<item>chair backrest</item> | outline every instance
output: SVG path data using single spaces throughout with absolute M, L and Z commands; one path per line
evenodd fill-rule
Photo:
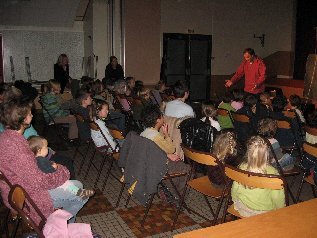
M 232 116 L 233 120 L 239 122 L 244 123 L 248 123 L 250 122 L 250 118 L 246 115 L 232 112 Z
M 85 121 L 84 117 L 78 114 L 74 114 L 75 117 L 78 122 L 82 123 L 86 122 Z
M 303 152 L 308 154 L 312 156 L 317 158 L 317 145 L 311 144 L 307 142 L 304 142 L 303 145 Z
M 254 173 L 246 171 L 227 165 L 225 165 L 225 172 L 226 176 L 232 180 L 237 182 L 245 186 L 253 188 L 270 189 L 275 190 L 279 190 L 283 189 L 286 190 L 286 183 L 284 179 L 280 176 L 276 175 L 270 175 L 266 174 Z
M 43 96 L 40 96 L 38 101 L 41 106 L 43 111 L 45 111 L 49 118 L 49 122 L 47 123 L 51 123 L 52 122 L 53 124 L 57 124 L 56 123 L 53 117 L 50 113 L 46 107 L 43 102 Z
M 211 154 L 210 153 L 197 151 L 186 146 L 182 144 L 181 146 L 183 150 L 184 154 L 185 157 L 196 162 L 200 164 L 212 166 L 216 166 L 220 164 L 219 160 L 213 155 Z
M 221 116 L 230 116 L 230 114 L 228 110 L 219 108 L 217 110 L 217 114 Z
M 118 140 L 122 140 L 126 137 L 123 136 L 123 132 L 119 130 L 115 129 L 113 129 L 109 128 L 109 131 L 113 138 Z
M 305 131 L 309 134 L 315 136 L 317 136 L 317 128 L 310 127 L 306 125 L 305 127 Z
M 44 236 L 42 232 L 42 230 L 46 222 L 46 218 L 45 217 L 24 189 L 19 185 L 13 185 L 10 191 L 8 198 L 10 204 L 13 209 L 17 212 L 19 217 L 28 225 L 35 231 L 40 238 L 44 238 Z M 30 209 L 30 205 L 35 211 L 40 218 L 40 222 L 38 226 L 29 214 L 29 213 L 24 210 L 29 209 Z

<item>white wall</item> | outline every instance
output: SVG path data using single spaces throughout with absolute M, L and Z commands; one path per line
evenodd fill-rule
M 74 78 L 79 78 L 82 76 L 81 67 L 82 58 L 84 54 L 83 49 L 84 51 L 83 27 L 81 22 L 76 22 L 72 28 L 58 28 L 28 27 L 0 26 L 0 32 L 3 36 L 4 60 L 4 72 L 5 82 L 11 82 L 11 75 L 10 56 L 12 56 L 14 65 L 15 77 L 16 80 L 28 80 L 25 68 L 25 58 L 29 56 L 32 80 L 45 81 L 53 78 L 53 64 L 56 63 L 58 57 L 61 53 L 65 53 L 69 56 L 70 64 L 70 76 Z
M 257 54 L 263 58 L 277 51 L 294 51 L 294 38 L 295 0 L 260 0 L 256 1 L 250 0 L 183 0 L 179 1 L 161 0 L 161 33 L 187 33 L 187 29 L 194 29 L 194 34 L 210 34 L 213 38 L 212 56 L 216 58 L 212 62 L 212 75 L 227 75 L 234 72 L 242 59 L 242 53 L 243 49 L 249 47 L 254 48 Z M 253 34 L 262 35 L 262 33 L 266 34 L 265 41 L 265 47 L 261 47 L 260 40 L 253 38 Z

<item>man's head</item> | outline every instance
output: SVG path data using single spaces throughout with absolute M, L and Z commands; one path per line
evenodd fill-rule
M 146 128 L 151 127 L 159 129 L 164 123 L 164 119 L 162 113 L 158 107 L 153 105 L 153 106 L 146 107 L 143 113 L 143 122 Z
M 189 90 L 186 84 L 184 83 L 186 82 L 181 81 L 177 81 L 174 86 L 173 89 L 174 96 L 179 99 L 183 99 L 184 102 L 187 98 L 188 100 L 189 94 Z
M 244 59 L 248 62 L 253 62 L 255 56 L 255 52 L 254 49 L 250 48 L 246 48 L 243 52 Z

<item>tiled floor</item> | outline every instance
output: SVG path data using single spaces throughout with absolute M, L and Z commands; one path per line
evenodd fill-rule
M 120 191 L 121 185 L 113 176 L 110 176 L 103 192 L 101 190 L 108 165 L 107 163 L 97 184 L 96 193 L 88 202 L 78 215 L 77 222 L 90 223 L 94 231 L 104 237 L 171 237 L 175 234 L 196 229 L 203 227 L 210 226 L 211 223 L 185 210 L 180 215 L 175 231 L 171 232 L 171 222 L 176 210 L 173 206 L 166 203 L 155 197 L 154 202 L 143 229 L 140 225 L 144 212 L 144 207 L 132 198 L 127 207 L 125 207 L 127 196 L 127 192 L 125 191 L 118 207 L 115 207 Z M 186 202 L 189 207 L 207 217 L 212 218 L 204 198 L 196 192 L 191 190 L 186 198 Z M 68 147 L 59 139 L 54 136 L 54 131 L 48 131 L 46 134 L 52 147 L 61 153 L 70 157 L 74 156 L 74 147 Z M 80 174 L 77 175 L 77 179 L 83 182 L 85 188 L 92 188 L 96 179 L 96 170 L 93 166 L 89 171 L 86 179 L 83 178 L 87 171 L 87 160 Z M 305 186 L 302 193 L 301 200 L 307 200 L 312 198 L 312 194 L 309 187 Z M 74 162 L 77 172 L 82 160 L 81 156 L 78 155 L 74 157 Z M 115 165 L 112 171 L 117 178 L 121 177 L 120 171 Z M 292 190 L 295 192 L 298 188 L 299 178 L 297 178 Z M 99 154 L 95 160 L 97 165 L 100 165 L 102 158 Z M 215 208 L 217 202 L 211 201 L 212 206 Z M 91 157 L 92 150 L 89 151 L 87 158 Z

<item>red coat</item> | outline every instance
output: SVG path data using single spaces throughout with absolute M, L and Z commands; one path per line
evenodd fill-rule
M 69 179 L 69 172 L 64 166 L 59 166 L 56 172 L 46 174 L 40 171 L 37 165 L 34 154 L 29 148 L 27 140 L 20 134 L 16 131 L 12 130 L 5 130 L 0 136 L 0 169 L 12 184 L 18 184 L 22 186 L 30 196 L 42 212 L 45 217 L 48 217 L 54 210 L 52 201 L 48 192 L 48 190 L 55 188 L 63 184 L 67 180 Z M 9 187 L 4 182 L 0 182 L 0 186 L 1 194 L 6 206 L 10 207 L 8 201 Z M 31 210 L 31 215 L 35 222 L 39 224 L 39 217 L 35 216 L 35 212 Z
M 248 62 L 245 60 L 243 61 L 234 75 L 231 79 L 231 82 L 234 83 L 238 81 L 244 76 L 245 76 L 245 84 L 244 91 L 249 93 L 256 94 L 264 92 L 265 86 L 264 84 L 266 75 L 266 67 L 262 59 L 256 57 L 252 63 Z

